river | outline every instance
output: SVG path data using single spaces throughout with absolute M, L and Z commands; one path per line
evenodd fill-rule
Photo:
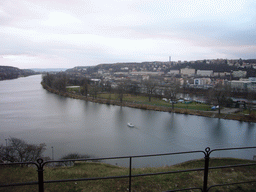
M 100 104 L 62 97 L 48 92 L 41 87 L 41 75 L 32 76 L 13 80 L 0 81 L 0 143 L 5 145 L 5 139 L 12 137 L 16 137 L 35 144 L 44 143 L 48 146 L 45 155 L 51 157 L 53 156 L 55 160 L 69 153 L 89 154 L 95 157 L 106 157 L 150 154 L 198 150 L 203 150 L 207 147 L 213 148 L 239 147 L 256 146 L 256 128 L 255 123 L 251 123 L 220 119 L 164 112 L 152 111 L 116 106 Z M 203 158 L 202 154 L 188 155 L 181 155 L 173 157 L 167 156 L 155 158 L 147 158 L 135 159 L 132 167 L 160 166 L 174 164 L 196 158 Z M 225 152 L 216 152 L 213 156 L 220 157 L 234 157 L 250 159 L 256 154 L 256 149 L 248 150 Z M 111 160 L 106 162 L 123 166 L 128 166 L 126 161 Z M 126 124 L 131 121 L 136 127 L 130 129 Z

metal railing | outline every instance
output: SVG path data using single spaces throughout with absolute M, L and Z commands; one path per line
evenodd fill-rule
M 1 163 L 0 166 L 13 165 L 34 165 L 37 167 L 38 177 L 38 181 L 18 183 L 0 184 L 0 188 L 7 187 L 15 186 L 34 185 L 38 185 L 38 192 L 44 192 L 44 184 L 47 183 L 71 182 L 76 181 L 88 181 L 97 180 L 114 179 L 129 178 L 129 186 L 128 188 L 130 192 L 132 189 L 132 178 L 137 177 L 151 176 L 156 175 L 171 174 L 189 172 L 202 171 L 204 172 L 203 177 L 203 187 L 194 187 L 182 189 L 170 190 L 168 192 L 180 191 L 191 190 L 199 190 L 203 192 L 207 192 L 212 188 L 216 187 L 241 184 L 252 183 L 256 182 L 256 178 L 250 181 L 244 181 L 233 183 L 218 184 L 216 185 L 208 186 L 208 174 L 209 170 L 214 169 L 218 169 L 240 167 L 251 166 L 256 165 L 256 163 L 240 164 L 223 166 L 213 167 L 209 167 L 210 154 L 217 151 L 238 150 L 252 149 L 256 149 L 256 146 L 254 147 L 226 148 L 219 149 L 215 149 L 211 150 L 208 146 L 204 151 L 193 151 L 181 152 L 158 154 L 148 155 L 128 156 L 116 157 L 100 158 L 76 159 L 72 159 L 57 161 L 48 161 L 44 162 L 43 159 L 39 159 L 35 162 L 10 163 Z M 95 161 L 110 160 L 112 159 L 129 159 L 129 175 L 117 176 L 102 177 L 90 178 L 64 179 L 60 180 L 50 180 L 44 181 L 44 165 L 60 162 L 83 161 Z M 151 157 L 172 155 L 189 154 L 193 153 L 202 153 L 204 156 L 204 168 L 189 169 L 185 170 L 173 171 L 153 173 L 140 174 L 134 175 L 132 173 L 132 159 L 146 157 Z

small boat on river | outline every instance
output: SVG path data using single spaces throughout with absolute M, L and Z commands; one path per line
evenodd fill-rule
M 132 127 L 133 127 L 135 126 L 131 123 L 127 123 L 127 126 Z

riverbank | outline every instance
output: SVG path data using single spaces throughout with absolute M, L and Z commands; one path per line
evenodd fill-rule
M 162 111 L 164 112 L 177 113 L 189 115 L 194 115 L 207 117 L 214 118 L 218 118 L 231 120 L 235 120 L 247 122 L 256 122 L 256 116 L 253 114 L 248 115 L 250 114 L 237 113 L 227 112 L 228 110 L 222 110 L 226 112 L 218 114 L 216 111 L 210 111 L 196 110 L 190 109 L 176 108 L 172 109 L 171 107 L 162 106 L 146 104 L 139 104 L 134 102 L 130 102 L 124 101 L 122 103 L 116 100 L 107 99 L 101 98 L 97 98 L 95 99 L 91 97 L 88 97 L 81 95 L 69 92 L 61 92 L 50 87 L 42 83 L 43 88 L 50 92 L 61 96 L 66 97 L 88 101 L 96 103 L 111 105 L 123 106 L 128 107 L 141 109 L 148 110 Z

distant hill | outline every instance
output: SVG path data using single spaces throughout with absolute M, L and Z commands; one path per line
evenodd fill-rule
M 66 68 L 33 68 L 30 70 L 34 70 L 33 71 L 42 73 L 45 72 L 58 72 L 65 71 L 68 69 Z
M 15 67 L 7 66 L 0 66 L 0 80 L 13 79 L 20 77 L 28 76 L 38 74 L 34 71 L 29 69 L 20 69 Z
M 79 66 L 66 70 L 66 72 L 85 72 L 89 74 L 92 73 L 96 73 L 100 70 L 104 70 L 113 72 L 128 71 L 134 70 L 139 71 L 159 71 L 167 73 L 171 70 L 179 70 L 188 67 L 192 68 L 196 70 L 212 70 L 215 72 L 229 72 L 239 70 L 247 71 L 248 77 L 255 77 L 255 70 L 252 66 L 248 67 L 248 66 L 244 67 L 243 64 L 256 64 L 256 59 L 252 59 L 244 60 L 240 59 L 236 60 L 219 59 L 215 59 L 211 60 L 201 60 L 195 61 L 173 62 L 163 62 L 159 61 L 145 62 L 138 63 L 134 62 L 124 63 L 100 64 L 93 66 Z M 231 65 L 227 62 L 230 61 Z

